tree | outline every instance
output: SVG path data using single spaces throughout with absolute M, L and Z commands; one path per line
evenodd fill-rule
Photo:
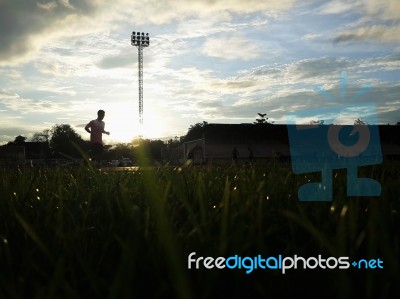
M 111 148 L 109 151 L 109 158 L 112 159 L 116 159 L 118 160 L 124 157 L 124 158 L 128 158 L 132 159 L 134 158 L 133 153 L 133 148 L 131 144 L 127 143 L 118 143 L 111 147 Z
M 268 114 L 262 113 L 257 113 L 260 117 L 261 118 L 256 118 L 256 122 L 253 123 L 256 124 L 271 124 L 275 123 L 273 121 L 271 122 L 268 121 L 269 118 L 265 116 Z
M 44 131 L 34 133 L 33 137 L 31 139 L 32 142 L 49 142 L 50 133 L 50 129 L 49 129 L 42 130 Z
M 188 130 L 188 133 L 182 138 L 182 142 L 184 142 L 190 140 L 198 139 L 203 138 L 203 135 L 208 126 L 208 122 L 204 121 L 201 123 L 196 123 L 195 125 L 191 125 Z
M 358 118 L 357 118 L 354 123 L 354 125 L 366 125 L 366 124 L 362 119 Z
M 178 136 L 175 136 L 172 140 L 172 138 L 170 139 L 166 142 L 167 146 L 168 149 L 172 149 L 178 147 L 181 143 L 181 142 Z
M 165 147 L 165 143 L 161 140 L 155 140 L 145 139 L 140 141 L 138 146 L 134 148 L 135 156 L 139 157 L 140 156 L 139 151 L 140 151 L 145 154 L 147 159 L 149 159 L 149 162 L 154 161 L 161 161 L 161 149 Z
M 80 135 L 76 133 L 74 129 L 68 124 L 62 124 L 60 125 L 56 125 L 52 127 L 51 132 L 50 146 L 53 150 L 53 151 L 56 156 L 61 156 L 65 155 L 77 158 L 82 156 L 78 149 L 75 147 L 78 146 L 85 154 L 89 149 L 88 143 L 83 140 Z
M 324 125 L 324 120 L 311 120 L 310 123 L 310 125 L 318 125 L 316 126 L 320 125 Z
M 6 144 L 8 145 L 24 145 L 25 142 L 27 138 L 21 135 L 17 135 L 12 143 L 11 141 Z

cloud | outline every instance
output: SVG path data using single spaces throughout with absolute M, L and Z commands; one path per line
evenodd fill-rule
M 62 111 L 69 105 L 67 103 L 63 104 L 55 103 L 50 101 L 42 100 L 36 100 L 24 98 L 17 94 L 2 90 L 0 92 L 0 104 L 2 104 L 7 108 L 11 110 L 20 112 L 21 113 L 35 112 L 46 113 L 52 113 Z
M 301 60 L 291 65 L 288 70 L 289 74 L 293 74 L 294 78 L 292 79 L 298 80 L 312 78 L 323 80 L 327 76 L 331 77 L 332 75 L 336 76 L 341 71 L 345 70 L 353 64 L 348 60 L 343 58 L 331 57 L 323 57 L 321 58 L 309 59 Z
M 343 0 L 339 1 L 331 1 L 324 5 L 320 8 L 320 13 L 323 14 L 342 14 L 346 13 L 350 11 L 359 11 L 362 7 L 362 3 L 359 1 L 354 1 Z
M 228 20 L 231 14 L 247 14 L 255 12 L 280 11 L 290 8 L 295 0 L 265 1 L 251 0 L 246 2 L 238 0 L 150 0 L 145 2 L 125 0 L 104 1 L 100 0 L 40 0 L 36 1 L 14 0 L 12 1 L 0 1 L 0 65 L 16 65 L 30 60 L 42 48 L 48 45 L 49 41 L 56 39 L 66 39 L 71 36 L 81 35 L 98 32 L 106 32 L 133 20 L 136 25 L 153 24 L 164 24 L 189 18 L 211 16 L 219 20 Z
M 211 57 L 220 58 L 226 60 L 242 60 L 247 61 L 258 58 L 262 55 L 262 50 L 255 44 L 250 40 L 242 36 L 229 36 L 231 37 L 210 38 L 204 43 L 202 52 L 207 55 Z
M 400 18 L 400 2 L 397 0 L 367 0 L 365 1 L 364 2 L 364 9 L 367 14 L 374 17 L 380 18 L 384 20 L 399 20 Z
M 309 33 L 310 34 L 305 34 L 302 38 L 303 40 L 308 41 L 316 40 L 320 39 L 325 36 L 323 34 Z
M 363 15 L 369 19 L 388 20 L 400 20 L 400 2 L 397 0 L 340 0 L 338 1 L 331 1 L 326 4 L 321 6 L 320 11 L 321 14 L 341 14 L 354 13 Z
M 397 0 L 358 0 L 354 1 L 350 0 L 342 0 L 338 1 L 331 1 L 323 5 L 319 9 L 320 14 L 332 14 L 345 16 L 350 15 L 357 20 L 350 23 L 344 28 L 340 28 L 339 31 L 333 39 L 335 43 L 354 41 L 367 41 L 369 40 L 387 42 L 399 41 L 400 37 L 400 27 L 397 22 L 400 20 L 400 2 Z
M 202 100 L 196 105 L 191 107 L 192 114 L 207 120 L 250 120 L 259 112 L 267 113 L 270 118 L 278 123 L 285 123 L 287 111 L 315 109 L 341 103 L 342 92 L 340 82 L 340 71 L 347 71 L 348 77 L 345 95 L 346 100 L 352 98 L 366 85 L 372 85 L 372 89 L 365 94 L 353 100 L 353 104 L 368 102 L 376 103 L 380 123 L 393 123 L 394 111 L 399 112 L 399 84 L 382 81 L 375 78 L 363 79 L 365 74 L 370 77 L 371 73 L 399 69 L 400 65 L 397 57 L 388 56 L 369 59 L 352 60 L 343 58 L 327 57 L 300 60 L 287 64 L 257 67 L 246 72 L 239 72 L 237 76 L 225 79 L 209 77 L 203 88 L 214 91 L 214 97 L 207 100 Z M 315 90 L 320 85 L 324 86 L 327 91 L 332 97 L 331 102 Z
M 0 65 L 12 65 L 28 60 L 39 49 L 45 45 L 47 41 L 55 37 L 74 35 L 88 31 L 88 27 L 82 24 L 90 20 L 88 17 L 96 12 L 98 4 L 98 0 L 68 0 L 46 1 L 36 1 L 14 0 L 13 1 L 0 1 Z
M 226 82 L 222 82 L 224 87 L 233 89 L 242 88 L 252 89 L 255 91 L 259 90 L 274 91 L 283 87 L 292 86 L 297 91 L 304 88 L 309 89 L 311 85 L 322 84 L 337 79 L 340 72 L 348 70 L 354 67 L 360 63 L 339 57 L 321 57 L 319 58 L 312 58 L 299 60 L 284 64 L 276 64 L 259 66 L 239 74 L 235 79 L 231 79 Z
M 342 0 L 340 1 L 333 1 L 321 6 L 319 10 L 321 14 L 351 15 L 358 18 L 358 20 L 349 24 L 346 29 L 341 29 L 332 40 L 336 43 L 354 41 L 378 40 L 384 42 L 400 41 L 400 26 L 397 24 L 400 19 L 400 2 L 397 0 L 359 0 L 355 1 L 349 0 Z
M 192 69 L 186 71 L 185 76 L 191 80 L 185 87 L 174 84 L 174 90 L 181 90 L 170 95 L 174 99 L 180 98 L 180 102 L 169 103 L 166 106 L 176 110 L 175 106 L 183 107 L 179 111 L 189 111 L 191 115 L 195 115 L 206 120 L 228 120 L 239 119 L 243 121 L 247 118 L 251 119 L 258 112 L 267 112 L 269 116 L 278 122 L 286 122 L 285 115 L 290 110 L 316 109 L 325 105 L 338 103 L 341 97 L 340 82 L 340 71 L 347 71 L 348 77 L 346 96 L 351 99 L 364 86 L 369 84 L 373 86 L 372 90 L 362 97 L 356 99 L 354 103 L 366 101 L 378 102 L 380 109 L 386 109 L 399 93 L 397 87 L 392 85 L 383 86 L 381 81 L 374 79 L 363 79 L 364 73 L 369 77 L 375 72 L 399 69 L 400 65 L 397 57 L 388 56 L 369 59 L 354 60 L 337 57 L 325 57 L 301 60 L 286 64 L 265 65 L 245 71 L 239 71 L 236 75 L 229 78 L 218 78 L 212 73 L 202 73 L 198 70 Z M 322 84 L 334 100 L 330 102 L 317 92 L 316 88 Z M 396 107 L 396 111 L 400 110 Z
M 312 59 L 305 59 L 287 64 L 275 65 L 266 65 L 247 70 L 238 71 L 236 75 L 229 78 L 220 78 L 210 71 L 202 71 L 194 68 L 182 70 L 176 73 L 182 76 L 178 78 L 175 74 L 171 84 L 171 94 L 167 97 L 175 98 L 174 102 L 168 102 L 170 106 L 183 106 L 193 112 L 197 111 L 200 115 L 204 116 L 206 111 L 208 117 L 214 113 L 220 114 L 216 108 L 220 107 L 223 111 L 231 110 L 239 115 L 247 115 L 251 110 L 252 114 L 259 112 L 266 106 L 269 110 L 275 110 L 279 114 L 285 113 L 284 107 L 279 112 L 276 108 L 293 101 L 298 107 L 301 100 L 305 108 L 312 93 L 314 99 L 321 96 L 314 93 L 316 86 L 322 84 L 327 88 L 332 88 L 332 83 L 337 83 L 340 71 L 353 67 L 356 63 L 342 58 L 323 57 Z M 181 80 L 185 80 L 185 84 L 177 85 Z M 202 103 L 196 106 L 191 103 Z M 178 98 L 181 102 L 176 102 Z
M 229 92 L 242 91 L 248 88 L 253 88 L 251 87 L 257 86 L 257 82 L 253 81 L 254 80 L 238 79 L 224 79 L 226 80 L 221 80 L 212 84 L 211 86 L 212 88 L 216 88 L 220 90 L 224 90 L 225 92 Z
M 247 14 L 257 12 L 277 12 L 286 10 L 292 7 L 295 1 L 293 0 L 274 0 L 268 1 L 250 0 L 246 1 L 238 0 L 150 0 L 145 2 L 147 3 L 127 1 L 124 10 L 126 14 L 135 19 L 138 24 L 155 24 L 160 25 L 197 16 L 214 16 L 219 15 L 224 19 L 230 14 Z
M 232 14 L 238 14 L 242 15 L 257 12 L 266 12 L 286 10 L 293 6 L 294 0 L 283 0 L 278 3 L 274 1 L 264 1 L 252 0 L 245 2 L 238 0 L 150 0 L 145 2 L 125 0 L 118 0 L 107 2 L 99 0 L 40 0 L 34 1 L 15 0 L 11 1 L 0 1 L 0 66 L 11 65 L 16 65 L 27 62 L 33 59 L 41 49 L 48 48 L 52 41 L 59 41 L 68 42 L 69 38 L 74 36 L 93 35 L 97 32 L 106 33 L 134 20 L 136 26 L 148 24 L 165 24 L 178 20 L 186 20 L 195 18 L 204 19 L 205 16 L 214 18 L 214 23 L 230 20 Z M 114 62 L 110 60 L 103 61 L 103 67 L 108 67 L 117 62 L 114 58 Z M 228 26 L 226 30 L 230 31 L 235 29 Z M 225 30 L 221 26 L 218 30 Z
M 103 57 L 97 64 L 100 68 L 107 69 L 117 68 L 131 66 L 134 64 L 134 57 L 132 53 L 128 51 L 122 51 L 119 53 L 114 55 L 106 56 L 108 57 Z
M 353 30 L 343 31 L 337 34 L 333 41 L 336 43 L 352 41 L 371 40 L 378 40 L 383 42 L 387 42 L 400 41 L 400 26 L 392 26 L 392 27 L 381 25 L 374 25 L 370 26 L 360 27 Z
M 14 141 L 16 136 L 23 134 L 23 136 L 26 136 L 27 130 L 27 128 L 22 125 L 18 126 L 12 125 L 14 126 L 7 126 L 7 124 L 0 121 L 0 123 L 2 127 L 0 134 L 0 145 L 3 145 L 9 142 L 10 142 Z M 30 130 L 30 133 L 36 132 L 34 130 Z
M 254 121 L 258 112 L 263 113 L 267 113 L 267 117 L 276 123 L 287 123 L 287 113 L 291 111 L 313 110 L 317 112 L 319 108 L 325 108 L 329 105 L 336 105 L 343 102 L 338 101 L 330 102 L 314 90 L 296 92 L 293 88 L 290 87 L 284 90 L 281 90 L 271 95 L 261 95 L 240 99 L 233 105 L 226 105 L 216 110 L 208 109 L 204 111 L 199 107 L 198 114 L 213 120 L 218 119 L 222 121 L 233 119 L 238 119 Z M 398 117 L 400 109 L 400 101 L 397 96 L 399 92 L 400 85 L 382 85 L 374 87 L 364 96 L 349 104 L 357 106 L 357 103 L 374 103 L 376 107 L 377 116 L 379 124 L 395 123 L 400 120 Z M 327 90 L 331 95 L 340 95 L 340 86 L 337 82 L 333 82 L 332 86 Z M 356 94 L 362 86 L 357 86 L 351 85 L 347 90 L 348 97 L 346 99 L 350 98 Z M 359 110 L 360 116 L 366 116 L 365 112 Z

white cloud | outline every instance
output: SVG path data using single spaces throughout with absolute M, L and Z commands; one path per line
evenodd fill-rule
M 400 2 L 397 0 L 367 0 L 365 1 L 364 2 L 364 8 L 366 13 L 371 16 L 380 18 L 384 20 L 399 20 L 400 18 Z
M 266 1 L 251 0 L 246 2 L 239 0 L 150 0 L 145 2 L 139 1 L 118 0 L 105 2 L 98 0 L 89 0 L 73 1 L 64 0 L 42 2 L 19 0 L 1 2 L 0 7 L 0 65 L 17 65 L 31 60 L 41 48 L 46 47 L 52 40 L 64 40 L 71 36 L 79 36 L 101 32 L 107 32 L 133 20 L 135 26 L 147 24 L 164 24 L 172 21 L 183 20 L 189 18 L 213 18 L 218 21 L 230 19 L 230 14 L 245 14 L 266 11 L 281 11 L 290 8 L 293 4 L 294 0 Z
M 400 20 L 400 2 L 396 0 L 338 0 L 336 1 L 330 1 L 320 7 L 320 13 L 325 14 L 337 14 L 356 13 L 364 15 L 369 18 L 372 18 L 382 20 Z
M 342 0 L 338 1 L 331 1 L 321 6 L 320 11 L 321 14 L 329 14 L 342 15 L 351 14 L 359 19 L 350 23 L 339 31 L 333 39 L 334 42 L 357 41 L 371 40 L 376 41 L 391 42 L 400 40 L 400 27 L 397 22 L 400 20 L 400 1 L 396 0 L 358 0 L 354 1 L 350 0 Z
M 381 25 L 375 25 L 371 26 L 366 26 L 357 28 L 353 30 L 350 30 L 339 32 L 333 40 L 335 42 L 357 41 L 364 40 L 377 40 L 381 41 L 386 42 L 400 41 L 400 26 L 392 26 L 392 27 Z
M 172 21 L 182 20 L 188 18 L 192 18 L 197 16 L 206 17 L 219 15 L 222 18 L 226 18 L 229 13 L 245 14 L 264 11 L 269 13 L 283 11 L 291 8 L 294 4 L 295 0 L 274 0 L 268 1 L 250 0 L 246 1 L 238 0 L 151 0 L 144 2 L 133 2 L 125 0 L 125 4 L 122 9 L 128 14 L 135 19 L 137 24 L 157 24 L 159 25 L 168 23 Z
M 89 0 L 75 1 L 72 7 L 69 1 L 43 2 L 39 6 L 36 1 L 12 0 L 14 1 L 3 1 L 0 5 L 0 19 L 2 24 L 0 27 L 0 65 L 14 65 L 31 60 L 39 49 L 47 45 L 48 42 L 56 38 L 62 38 L 96 31 L 96 24 L 102 23 L 98 20 L 95 22 L 92 17 L 99 11 L 98 0 Z
M 307 41 L 312 40 L 320 39 L 320 38 L 325 36 L 321 34 L 319 34 L 311 33 L 309 34 L 305 34 L 302 38 L 302 39 Z
M 35 100 L 27 98 L 22 97 L 18 94 L 2 90 L 0 93 L 0 104 L 2 104 L 9 109 L 23 114 L 31 112 L 50 113 L 58 112 L 63 111 L 67 107 L 67 103 L 62 104 L 56 103 L 46 100 Z
M 347 13 L 353 11 L 359 11 L 363 6 L 363 5 L 362 1 L 341 0 L 337 1 L 330 1 L 324 5 L 320 8 L 320 13 L 325 14 L 342 14 Z
M 220 58 L 226 60 L 242 60 L 247 61 L 258 58 L 262 55 L 262 51 L 253 41 L 246 38 L 242 36 L 230 36 L 232 37 L 209 38 L 204 44 L 202 52 L 208 56 L 213 57 Z

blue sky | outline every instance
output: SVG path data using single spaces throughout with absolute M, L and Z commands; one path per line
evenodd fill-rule
M 204 121 L 212 123 L 247 123 L 255 121 L 258 112 L 265 114 L 276 123 L 287 123 L 287 113 L 323 108 L 340 103 L 340 73 L 347 72 L 347 86 L 345 103 L 365 85 L 373 86 L 370 91 L 350 104 L 372 102 L 376 108 L 378 123 L 396 124 L 400 119 L 400 2 L 396 0 L 331 1 L 255 0 L 150 0 L 146 1 L 126 0 L 0 0 L 0 144 L 13 140 L 18 134 L 30 138 L 35 133 L 59 124 L 70 124 L 85 140 L 89 137 L 82 127 L 95 117 L 98 109 L 106 110 L 106 129 L 112 133 L 104 138 L 106 143 L 127 142 L 139 135 L 137 49 L 129 44 L 132 31 L 149 32 L 151 45 L 144 49 L 144 119 L 143 136 L 150 138 L 161 138 L 185 135 L 190 125 Z M 315 90 L 320 85 L 336 99 L 330 102 Z

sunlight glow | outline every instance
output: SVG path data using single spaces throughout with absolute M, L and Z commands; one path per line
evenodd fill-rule
M 162 121 L 162 118 L 156 112 L 152 111 L 151 107 L 147 107 L 147 110 L 144 115 L 144 123 L 142 129 L 139 125 L 137 107 L 133 104 L 123 104 L 115 104 L 107 108 L 105 123 L 106 121 L 106 131 L 110 132 L 109 136 L 104 136 L 105 143 L 110 143 L 121 142 L 126 143 L 131 141 L 141 135 L 143 138 L 150 139 L 156 139 L 164 137 L 165 131 L 165 126 Z

